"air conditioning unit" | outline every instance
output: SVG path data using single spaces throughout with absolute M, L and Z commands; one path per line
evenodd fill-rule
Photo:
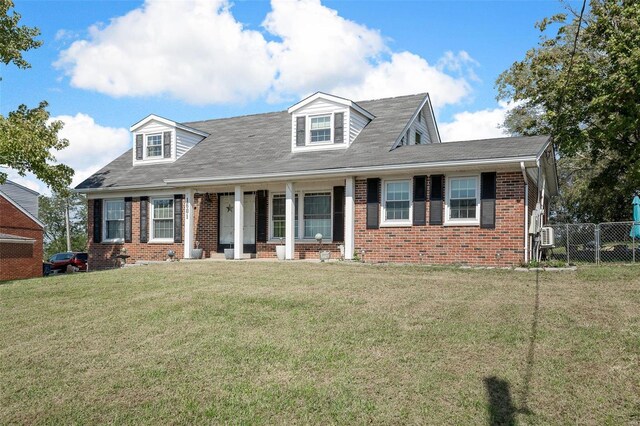
M 551 248 L 555 247 L 554 229 L 551 227 L 543 227 L 542 226 L 540 235 L 541 239 L 541 247 L 544 248 Z

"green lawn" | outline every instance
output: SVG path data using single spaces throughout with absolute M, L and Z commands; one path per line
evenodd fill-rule
M 234 262 L 182 262 L 0 284 L 0 423 L 303 423 L 568 424 L 638 424 L 640 420 L 640 267 L 583 267 L 576 272 L 542 273 L 529 272 L 341 264 Z

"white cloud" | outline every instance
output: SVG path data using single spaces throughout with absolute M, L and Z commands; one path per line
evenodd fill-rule
M 370 67 L 363 80 L 355 84 L 337 87 L 335 93 L 355 100 L 360 99 L 380 98 L 428 91 L 434 104 L 439 107 L 448 104 L 454 104 L 460 101 L 469 94 L 471 89 L 468 83 L 462 78 L 455 78 L 441 72 L 422 58 L 409 52 L 392 54 L 390 61 L 386 61 Z
M 93 118 L 86 114 L 78 113 L 74 116 L 64 115 L 51 117 L 50 121 L 59 120 L 65 123 L 64 128 L 58 133 L 59 138 L 66 138 L 69 142 L 69 146 L 61 151 L 51 151 L 58 162 L 69 166 L 76 170 L 70 187 L 74 187 L 131 147 L 130 133 L 127 129 L 108 127 L 97 124 Z M 44 195 L 49 195 L 52 191 L 32 174 L 28 173 L 23 177 L 13 170 L 3 169 L 10 180 L 34 190 Z
M 57 161 L 72 167 L 75 171 L 72 186 L 77 185 L 130 147 L 131 143 L 130 134 L 127 129 L 102 126 L 96 123 L 94 119 L 88 115 L 78 112 L 75 116 L 63 115 L 50 118 L 54 120 L 59 120 L 66 123 L 59 133 L 59 137 L 68 139 L 70 145 L 63 150 L 54 152 Z
M 253 98 L 268 89 L 275 72 L 268 51 L 268 43 L 259 32 L 247 30 L 231 15 L 227 1 L 220 0 L 210 1 L 206 0 L 178 1 L 149 0 L 141 7 L 113 20 L 103 28 L 94 25 L 89 31 L 89 40 L 79 40 L 62 52 L 55 66 L 63 69 L 71 78 L 71 84 L 75 87 L 90 89 L 113 96 L 144 96 L 166 94 L 193 104 L 237 102 Z
M 301 94 L 331 87 L 338 81 L 346 83 L 354 83 L 361 80 L 363 72 L 369 68 L 369 61 L 385 51 L 386 47 L 379 32 L 343 18 L 338 15 L 336 11 L 321 5 L 320 0 L 303 0 L 299 1 L 281 0 L 272 0 L 272 10 L 262 24 L 268 32 L 278 37 L 281 41 L 272 45 L 274 60 L 278 67 L 279 74 L 274 82 L 273 90 L 277 94 L 288 93 Z
M 467 52 L 446 52 L 442 59 L 433 64 L 410 52 L 392 52 L 379 31 L 339 16 L 337 12 L 321 4 L 320 0 L 272 0 L 272 8 L 262 23 L 265 34 L 245 28 L 232 14 L 228 0 L 191 0 L 182 2 L 159 0 L 147 0 L 143 6 L 110 21 L 107 25 L 90 27 L 88 39 L 75 41 L 68 49 L 62 51 L 55 65 L 68 75 L 73 86 L 96 91 L 117 97 L 167 95 L 192 104 L 232 103 L 264 98 L 270 101 L 295 100 L 318 90 L 359 99 L 384 97 L 429 91 L 436 105 L 456 103 L 471 93 L 468 80 L 476 63 Z M 272 40 L 265 39 L 267 33 Z
M 514 106 L 505 102 L 500 102 L 498 107 L 493 109 L 486 109 L 472 112 L 466 111 L 454 114 L 452 122 L 442 123 L 438 125 L 442 140 L 446 142 L 453 141 L 493 138 L 508 136 L 506 130 L 500 127 L 503 123 L 507 112 Z

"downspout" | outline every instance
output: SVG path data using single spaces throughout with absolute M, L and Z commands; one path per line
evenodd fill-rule
M 528 180 L 525 167 L 524 162 L 520 162 L 521 169 L 524 181 L 524 263 L 527 264 L 529 260 L 528 251 L 528 242 L 529 238 L 528 231 L 529 226 L 528 205 L 528 191 L 529 189 L 528 184 Z

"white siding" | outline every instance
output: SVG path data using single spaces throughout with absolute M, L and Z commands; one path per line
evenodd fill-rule
M 416 130 L 420 132 L 422 136 L 422 144 L 433 143 L 434 139 L 428 125 L 428 118 L 430 114 L 426 106 L 420 111 L 420 112 L 409 128 L 409 137 L 408 141 L 406 140 L 407 134 L 403 135 L 405 139 L 404 145 L 414 145 L 416 142 L 415 138 Z
M 165 131 L 172 131 L 175 129 L 172 127 L 155 120 L 151 120 L 143 126 L 135 131 L 137 133 L 148 134 L 161 133 Z
M 340 104 L 324 99 L 317 99 L 295 112 L 292 116 L 292 146 L 295 146 L 295 142 L 297 126 L 296 117 L 303 116 L 310 116 L 342 112 L 344 115 L 344 132 L 343 139 L 347 145 L 351 144 L 359 134 L 362 129 L 369 123 L 369 119 L 355 110 Z
M 176 159 L 181 157 L 183 155 L 189 150 L 203 139 L 203 137 L 180 129 L 176 130 Z
M 369 119 L 358 112 L 352 109 L 350 113 L 349 134 L 349 143 L 352 143 L 356 138 L 364 127 L 369 123 Z

